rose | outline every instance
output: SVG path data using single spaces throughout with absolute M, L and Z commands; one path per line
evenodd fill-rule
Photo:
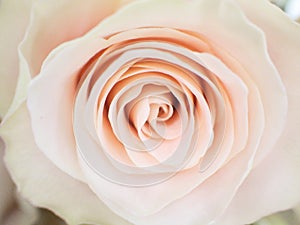
M 292 207 L 299 202 L 299 152 L 296 128 L 298 124 L 298 91 L 297 86 L 299 69 L 297 62 L 300 28 L 279 10 L 266 1 L 254 1 L 250 3 L 244 0 L 230 1 L 164 1 L 135 1 L 114 13 L 119 6 L 114 1 L 58 2 L 50 5 L 42 1 L 36 3 L 26 35 L 19 48 L 20 71 L 15 98 L 3 122 L 1 133 L 8 147 L 6 159 L 10 171 L 22 194 L 35 205 L 51 209 L 71 224 L 87 223 L 126 224 L 126 220 L 135 224 L 242 224 L 252 222 L 265 215 Z

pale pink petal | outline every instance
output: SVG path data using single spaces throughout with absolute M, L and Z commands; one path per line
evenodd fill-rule
M 16 92 L 17 92 L 13 106 L 8 114 L 10 114 L 24 101 L 27 90 L 27 86 L 31 76 L 35 75 L 40 71 L 42 63 L 51 50 L 63 42 L 80 36 L 86 32 L 96 24 L 103 18 L 113 12 L 117 7 L 117 1 L 101 1 L 91 0 L 82 5 L 80 1 L 57 1 L 57 3 L 42 1 L 37 2 L 34 6 L 31 23 L 27 31 L 27 34 L 20 47 L 20 63 L 21 71 L 19 79 L 19 85 Z M 61 152 L 66 155 L 67 160 L 62 162 L 58 160 L 59 167 L 73 176 L 79 179 L 83 179 L 76 163 L 76 157 L 74 153 L 74 145 L 71 146 L 72 142 L 72 133 L 59 129 L 64 135 L 56 134 L 56 125 L 50 121 L 50 126 L 55 130 L 51 130 L 59 137 L 54 139 L 54 145 L 62 141 L 68 143 L 67 146 L 62 144 L 55 147 L 56 150 L 65 149 Z M 69 113 L 63 114 L 67 110 L 57 105 L 56 109 L 59 111 L 53 115 L 63 113 L 59 117 L 63 122 L 62 127 L 67 127 L 72 122 L 67 118 L 71 118 Z M 47 133 L 45 139 L 41 138 L 36 139 L 41 141 L 37 144 L 42 145 L 41 149 L 50 154 L 48 150 L 49 147 L 45 147 L 45 142 L 53 143 L 47 137 Z M 70 105 L 70 98 L 74 97 L 70 92 L 63 95 L 65 101 L 57 103 L 63 105 L 67 102 L 66 106 Z M 39 120 L 44 120 L 47 108 L 43 112 L 43 109 L 36 118 L 35 114 L 32 118 Z M 48 61 L 52 60 L 54 55 L 62 49 L 55 51 L 48 57 Z M 69 86 L 66 90 L 72 89 L 74 82 L 73 78 L 73 83 L 65 80 Z M 44 127 L 44 124 L 37 121 L 37 127 Z M 63 65 L 55 68 L 64 68 L 65 62 Z M 52 87 L 51 92 L 57 88 Z M 63 153 L 65 151 L 72 154 Z M 41 96 L 38 93 L 36 97 Z M 36 133 L 41 134 L 38 130 Z M 58 157 L 57 153 L 54 157 Z M 41 135 L 46 133 L 42 132 Z M 87 54 L 90 56 L 93 54 Z
M 297 139 L 292 140 L 288 131 L 287 130 L 280 142 L 278 142 L 275 149 L 252 171 L 238 191 L 224 215 L 217 219 L 214 224 L 219 225 L 246 224 L 254 222 L 263 217 L 279 211 L 289 209 L 299 204 L 300 194 L 300 168 L 300 157 L 299 148 L 300 146 Z
M 244 171 L 249 165 L 247 162 L 250 154 L 253 147 L 252 143 L 246 154 L 238 157 L 232 162 L 207 180 L 198 187 L 191 190 L 190 193 L 182 198 L 178 197 L 175 201 L 162 208 L 161 205 L 169 195 L 173 197 L 179 189 L 184 189 L 192 184 L 194 179 L 197 180 L 201 179 L 201 174 L 197 175 L 198 169 L 193 174 L 185 173 L 180 173 L 166 181 L 158 184 L 143 188 L 139 187 L 138 188 L 122 186 L 113 184 L 99 176 L 95 174 L 83 163 L 83 167 L 86 171 L 91 187 L 103 201 L 117 213 L 133 223 L 149 225 L 172 224 L 176 225 L 189 224 L 207 224 L 224 209 L 234 194 L 236 189 L 244 178 Z M 154 214 L 147 215 L 149 208 L 151 202 L 156 210 Z M 135 204 L 139 205 L 139 212 L 130 210 L 136 207 Z M 117 202 L 112 201 L 112 198 L 118 198 Z M 129 203 L 127 198 L 131 200 Z M 178 217 L 173 215 L 180 215 Z
M 73 133 L 72 124 L 72 120 L 73 100 L 75 96 L 78 74 L 82 66 L 98 51 L 99 47 L 106 43 L 101 39 L 94 38 L 96 37 L 83 40 L 78 40 L 76 46 L 69 44 L 63 46 L 55 51 L 56 57 L 51 58 L 51 54 L 45 64 L 41 73 L 30 83 L 27 103 L 31 117 L 32 127 L 36 143 L 39 147 L 53 163 L 61 169 L 77 179 L 84 180 L 80 169 L 78 163 L 76 155 L 76 146 Z M 64 62 L 61 58 L 70 60 L 67 68 Z M 77 54 L 78 51 L 82 54 Z
M 299 89 L 300 77 L 299 57 L 300 45 L 300 26 L 293 22 L 281 11 L 267 2 L 258 1 L 254 1 L 250 4 L 246 1 L 240 0 L 241 5 L 246 12 L 248 17 L 254 21 L 258 26 L 262 28 L 266 35 L 268 47 L 272 59 L 281 75 L 287 91 L 289 103 L 289 108 L 287 116 L 288 120 L 284 131 L 274 148 L 249 176 L 241 187 L 229 208 L 216 224 L 231 224 L 250 223 L 266 215 L 282 210 L 288 209 L 299 204 L 300 198 L 300 160 L 299 125 L 300 105 L 299 101 L 300 95 Z M 264 11 L 263 15 L 256 13 L 258 9 Z
M 22 195 L 29 200 L 34 205 L 52 210 L 69 224 L 130 224 L 113 213 L 112 213 L 85 184 L 73 178 L 57 169 L 41 152 L 37 147 L 34 141 L 32 134 L 29 115 L 25 105 L 23 104 L 16 113 L 9 118 L 0 130 L 4 140 L 7 145 L 7 152 L 5 157 L 8 167 L 13 179 Z

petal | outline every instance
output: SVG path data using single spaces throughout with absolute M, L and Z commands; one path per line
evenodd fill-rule
M 299 86 L 300 80 L 299 54 L 300 50 L 300 26 L 293 22 L 281 11 L 266 1 L 255 1 L 250 4 L 246 1 L 240 0 L 241 6 L 246 10 L 247 14 L 257 25 L 263 29 L 266 35 L 268 47 L 272 59 L 280 73 L 287 91 L 289 103 L 289 107 L 287 116 L 288 120 L 284 132 L 269 155 L 252 172 L 240 189 L 225 214 L 215 224 L 235 224 L 250 223 L 262 217 L 278 211 L 288 209 L 299 204 L 300 198 L 300 144 L 298 132 L 300 125 L 299 117 L 300 113 L 300 104 L 299 100 L 300 96 Z M 263 15 L 257 13 L 258 9 L 264 11 Z
M 13 98 L 16 85 L 17 81 L 18 69 L 19 62 L 18 61 L 18 56 L 17 47 L 21 41 L 24 35 L 26 27 L 29 22 L 30 12 L 31 7 L 34 0 L 18 1 L 20 0 L 2 0 L 0 6 L 0 28 L 1 32 L 0 39 L 0 80 L 1 78 L 0 87 L 0 118 L 4 116 L 7 111 L 10 104 Z
M 290 19 L 279 9 L 266 1 L 254 0 L 255 4 L 250 4 L 245 0 L 238 0 L 247 15 L 251 20 L 253 22 L 263 30 L 266 36 L 269 53 L 272 60 L 280 74 L 287 92 L 289 104 L 289 112 L 288 117 L 290 121 L 288 124 L 290 130 L 292 129 L 295 131 L 290 131 L 291 136 L 288 140 L 294 140 L 297 144 L 297 131 L 300 126 L 299 114 L 299 108 L 300 88 L 299 90 L 300 76 L 299 56 L 300 48 L 300 25 Z M 263 14 L 257 14 L 257 9 L 265 11 Z
M 83 3 L 82 1 L 78 0 L 73 1 L 65 0 L 56 0 L 55 2 L 39 1 L 34 6 L 32 19 L 25 38 L 21 46 L 21 51 L 27 61 L 29 70 L 32 76 L 37 75 L 40 70 L 42 63 L 51 50 L 52 50 L 60 44 L 69 40 L 71 40 L 81 36 L 93 27 L 103 19 L 115 11 L 119 6 L 119 0 L 88 0 Z
M 29 200 L 34 205 L 52 210 L 58 215 L 65 219 L 67 223 L 72 225 L 81 223 L 96 224 L 130 224 L 125 221 L 111 212 L 85 184 L 76 180 L 57 169 L 39 150 L 34 142 L 30 125 L 28 112 L 24 103 L 6 122 L 1 128 L 0 132 L 7 146 L 6 160 L 8 167 L 13 179 L 22 195 Z
M 10 87 L 9 92 L 13 91 L 17 81 L 18 83 L 15 97 L 13 101 L 13 105 L 9 110 L 7 117 L 15 111 L 18 107 L 26 98 L 27 86 L 31 78 L 39 73 L 42 63 L 50 52 L 56 47 L 64 42 L 74 39 L 81 36 L 110 14 L 120 7 L 118 0 L 89 0 L 82 4 L 81 0 L 71 1 L 66 0 L 53 2 L 42 1 L 36 1 L 32 8 L 30 23 L 27 29 L 25 37 L 19 47 L 20 77 L 14 80 L 6 79 L 10 82 L 14 82 L 12 88 Z M 6 90 L 5 82 L 3 90 Z M 13 18 L 19 18 L 17 15 Z M 24 10 L 21 6 L 20 9 Z M 17 58 L 15 60 L 17 63 Z
M 1 177 L 0 184 L 0 200 L 1 198 L 0 207 L 0 223 L 7 225 L 14 225 L 16 224 L 21 225 L 25 225 L 32 224 L 37 218 L 36 210 L 19 196 L 15 191 L 15 186 L 11 180 L 4 164 L 3 158 L 4 154 L 5 146 L 3 141 L 0 137 L 0 179 Z
M 299 204 L 300 194 L 300 156 L 299 149 L 300 145 L 292 141 L 288 142 L 284 139 L 288 138 L 289 133 L 286 133 L 280 142 L 278 142 L 274 151 L 261 162 L 259 166 L 252 171 L 238 191 L 226 212 L 214 223 L 218 225 L 245 224 L 251 223 L 263 217 L 273 213 L 291 208 Z
M 83 66 L 97 51 L 103 42 L 94 38 L 84 40 L 77 39 L 74 43 L 79 43 L 75 46 L 68 44 L 59 47 L 55 51 L 55 57 L 51 58 L 51 54 L 47 59 L 50 59 L 45 64 L 39 76 L 35 77 L 29 85 L 28 98 L 27 102 L 30 113 L 33 133 L 38 146 L 53 163 L 65 172 L 74 177 L 80 180 L 84 180 L 80 169 L 78 163 L 76 155 L 76 146 L 73 134 L 72 125 L 72 121 L 73 99 L 74 99 L 78 72 Z M 69 59 L 67 68 L 65 65 L 67 58 Z M 82 54 L 77 54 L 79 52 Z

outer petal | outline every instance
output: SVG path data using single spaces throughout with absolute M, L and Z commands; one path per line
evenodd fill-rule
M 6 161 L 13 179 L 22 195 L 30 200 L 34 205 L 50 209 L 63 218 L 71 225 L 83 223 L 94 224 L 129 224 L 111 212 L 92 192 L 85 184 L 74 179 L 57 169 L 40 151 L 36 146 L 33 140 L 30 124 L 30 119 L 24 103 L 6 122 L 1 128 L 0 133 L 3 137 L 7 145 Z
M 35 220 L 37 216 L 36 214 L 36 210 L 30 205 L 22 199 L 18 195 L 15 191 L 15 187 L 10 178 L 3 161 L 4 149 L 5 148 L 4 143 L 0 137 L 0 196 L 1 201 L 0 204 L 0 224 L 9 225 L 14 225 L 16 224 L 21 225 L 25 225 L 32 224 Z
M 20 75 L 18 79 L 18 85 L 14 102 L 13 107 L 10 108 L 7 117 L 14 112 L 17 108 L 26 98 L 27 86 L 31 78 L 39 73 L 42 63 L 50 52 L 56 47 L 64 42 L 74 39 L 81 36 L 110 14 L 117 10 L 120 5 L 118 0 L 88 0 L 83 2 L 80 0 L 71 1 L 67 0 L 60 0 L 50 1 L 37 0 L 32 9 L 30 23 L 28 26 L 25 37 L 19 47 L 19 53 Z M 16 80 L 14 82 L 14 86 L 8 90 L 14 90 Z M 19 16 L 15 16 L 15 18 L 19 18 Z M 16 49 L 15 45 L 12 49 Z M 16 63 L 12 66 L 16 67 Z M 16 57 L 15 61 L 18 62 Z
M 237 194 L 228 210 L 216 224 L 226 224 L 230 225 L 235 224 L 250 223 L 266 215 L 282 210 L 288 209 L 300 203 L 300 145 L 299 132 L 300 122 L 299 118 L 300 112 L 300 90 L 299 92 L 300 76 L 299 56 L 300 48 L 300 26 L 292 21 L 283 13 L 278 9 L 267 2 L 256 0 L 250 3 L 245 0 L 238 0 L 246 12 L 249 18 L 255 22 L 265 32 L 270 53 L 272 59 L 280 73 L 287 90 L 289 102 L 288 120 L 283 134 L 271 153 L 259 165 L 250 175 Z M 257 14 L 258 10 L 263 11 L 263 14 Z
M 56 47 L 66 41 L 74 39 L 81 36 L 110 14 L 119 7 L 119 0 L 88 0 L 83 3 L 81 0 L 70 1 L 68 0 L 58 0 L 54 2 L 43 1 L 41 0 L 34 5 L 32 13 L 31 22 L 27 30 L 26 35 L 19 48 L 20 62 L 20 76 L 18 82 L 17 92 L 13 104 L 7 116 L 8 118 L 26 98 L 27 90 L 27 86 L 32 77 L 36 75 L 40 72 L 41 66 L 48 54 Z M 80 175 L 73 175 L 81 173 L 76 160 L 72 160 L 70 165 L 72 172 L 67 171 L 75 177 L 83 177 Z
M 37 2 L 34 7 L 31 23 L 27 31 L 27 35 L 22 44 L 21 50 L 28 64 L 29 72 L 30 70 L 32 76 L 36 75 L 40 70 L 41 65 L 43 61 L 49 53 L 52 50 L 60 44 L 64 42 L 81 36 L 93 27 L 103 19 L 115 11 L 119 6 L 119 0 L 87 0 L 83 2 L 80 0 L 72 0 L 74 1 L 67 0 L 43 1 L 42 0 Z
M 265 159 L 250 175 L 241 187 L 224 215 L 213 224 L 222 225 L 245 224 L 254 222 L 260 218 L 278 211 L 288 209 L 299 203 L 300 197 L 300 180 L 299 182 L 300 160 L 299 146 L 293 142 L 285 143 L 287 142 L 283 141 L 277 145 L 278 149 Z
M 30 11 L 32 4 L 35 0 L 2 0 L 0 3 L 0 28 L 1 32 L 0 39 L 0 102 L 0 118 L 4 116 L 13 98 L 16 85 L 17 81 L 18 69 L 18 60 L 17 47 L 20 42 L 24 36 L 25 30 L 29 21 Z

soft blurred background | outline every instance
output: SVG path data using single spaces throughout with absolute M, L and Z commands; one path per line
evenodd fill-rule
M 284 11 L 288 14 L 289 17 L 294 20 L 299 20 L 300 18 L 300 0 L 271 0 L 271 2 L 272 2 L 278 6 Z

